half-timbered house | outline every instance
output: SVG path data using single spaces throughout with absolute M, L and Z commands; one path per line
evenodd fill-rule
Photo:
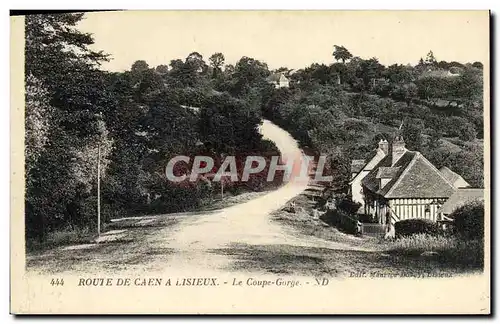
M 390 145 L 388 154 L 381 159 L 361 181 L 364 204 L 364 213 L 372 215 L 380 224 L 392 224 L 403 219 L 422 218 L 437 221 L 439 208 L 457 189 L 452 179 L 439 170 L 418 151 L 410 151 L 406 149 L 404 139 L 398 135 Z M 463 184 L 461 180 L 457 182 Z

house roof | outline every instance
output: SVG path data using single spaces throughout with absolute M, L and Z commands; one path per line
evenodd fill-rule
M 445 69 L 430 69 L 421 73 L 420 78 L 431 77 L 439 77 L 444 78 L 457 76 L 460 74 L 455 74 Z
M 371 171 L 380 161 L 385 155 L 385 153 L 380 148 L 376 148 L 378 149 L 372 151 L 372 153 L 368 159 L 367 163 L 366 160 L 352 160 L 351 163 L 351 173 L 352 173 L 356 174 L 353 176 L 351 181 L 355 179 L 360 173 L 362 170 Z
M 387 178 L 392 179 L 398 172 L 400 168 L 401 167 L 380 167 L 377 172 L 376 177 L 377 178 Z
M 439 169 L 439 170 L 448 181 L 452 183 L 455 187 L 465 187 L 470 186 L 460 175 L 454 172 L 444 165 L 443 167 Z
M 267 76 L 267 81 L 272 82 L 279 82 L 282 77 L 286 79 L 287 79 L 286 76 L 282 73 L 272 73 L 268 78 Z
M 374 153 L 370 158 L 364 168 L 366 170 L 371 171 L 385 156 L 386 155 L 382 149 L 378 148 L 377 148 Z
M 460 188 L 453 193 L 445 203 L 438 209 L 438 213 L 451 214 L 455 210 L 460 207 L 470 202 L 477 201 L 484 201 L 484 189 L 476 188 Z
M 363 186 L 372 192 L 387 198 L 447 198 L 456 190 L 453 186 L 423 155 L 418 152 L 412 151 L 406 151 L 393 166 L 391 164 L 392 160 L 392 156 L 388 155 L 381 160 L 376 166 L 362 181 Z M 382 188 L 380 188 L 381 182 L 378 177 L 380 171 L 384 176 L 391 175 L 391 180 Z M 381 172 L 379 168 L 383 168 Z
M 366 164 L 365 160 L 352 160 L 351 163 L 351 173 L 357 173 L 361 171 L 365 165 Z

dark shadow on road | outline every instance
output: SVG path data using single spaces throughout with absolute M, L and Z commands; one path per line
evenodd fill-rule
M 449 276 L 467 272 L 471 269 L 458 268 L 454 265 L 441 264 L 436 260 L 425 258 L 411 258 L 387 254 L 380 252 L 373 252 L 298 246 L 282 244 L 278 245 L 250 245 L 237 243 L 224 248 L 210 250 L 211 253 L 225 255 L 233 258 L 233 262 L 227 270 L 255 272 L 263 272 L 277 274 L 314 276 L 324 275 L 345 277 L 365 272 L 372 277 L 394 276 L 423 277 Z

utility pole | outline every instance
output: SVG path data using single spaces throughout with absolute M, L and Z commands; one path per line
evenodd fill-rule
M 100 196 L 101 166 L 101 147 L 102 135 L 100 131 L 99 130 L 98 147 L 97 145 L 98 150 L 97 159 L 97 230 L 98 238 L 100 237 L 101 231 L 101 201 Z M 99 122 L 102 121 L 102 113 L 98 113 L 100 114 L 97 114 L 98 124 L 99 126 Z
M 221 186 L 221 199 L 223 199 L 224 195 L 224 178 L 221 176 L 220 182 Z M 223 159 L 225 158 L 225 154 L 223 153 L 221 153 L 221 166 L 223 163 Z
M 224 182 L 222 178 L 221 179 L 221 199 L 223 199 L 224 193 Z
M 101 227 L 101 220 L 100 191 L 100 169 L 101 149 L 101 144 L 99 139 L 98 145 L 98 149 L 97 170 L 97 229 L 98 237 L 100 237 Z

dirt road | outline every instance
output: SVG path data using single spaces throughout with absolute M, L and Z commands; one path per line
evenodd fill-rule
M 99 243 L 68 246 L 28 257 L 28 265 L 41 271 L 101 271 L 106 269 L 115 270 L 131 270 L 136 271 L 140 269 L 180 271 L 193 274 L 231 268 L 231 264 L 236 258 L 231 256 L 228 249 L 246 246 L 272 246 L 285 245 L 298 247 L 303 246 L 330 247 L 333 243 L 298 234 L 294 235 L 269 219 L 270 213 L 285 205 L 289 200 L 305 190 L 308 182 L 292 178 L 288 183 L 274 191 L 244 203 L 213 212 L 197 214 L 191 213 L 119 220 L 113 224 L 120 229 L 109 231 L 103 234 Z M 264 121 L 260 130 L 264 137 L 275 142 L 285 160 L 294 159 L 294 165 L 307 165 L 296 162 L 304 162 L 304 158 L 295 140 L 285 131 L 268 121 Z M 126 221 L 134 226 L 119 226 Z
M 298 234 L 293 235 L 289 230 L 283 229 L 280 225 L 270 219 L 270 214 L 274 211 L 285 205 L 288 201 L 302 192 L 307 188 L 307 182 L 293 177 L 288 183 L 279 189 L 253 200 L 224 209 L 217 213 L 188 219 L 182 222 L 179 230 L 173 234 L 169 233 L 169 229 L 165 229 L 165 234 L 152 237 L 152 244 L 160 244 L 175 250 L 165 266 L 175 269 L 181 269 L 189 273 L 204 272 L 208 269 L 213 270 L 231 268 L 234 259 L 231 255 L 231 249 L 254 246 L 275 246 L 282 245 L 297 246 L 332 247 L 333 243 Z M 304 158 L 295 140 L 285 131 L 268 121 L 264 121 L 261 130 L 263 136 L 275 142 L 283 156 L 294 160 L 294 165 L 306 165 Z M 250 248 L 249 253 L 253 253 Z
M 267 275 L 343 276 L 368 270 L 389 273 L 407 273 L 409 268 L 417 274 L 424 269 L 440 270 L 441 266 L 430 260 L 419 261 L 388 255 L 375 245 L 367 244 L 366 238 L 358 238 L 344 234 L 331 227 L 322 227 L 320 223 L 314 224 L 306 214 L 307 224 L 294 219 L 297 214 L 292 214 L 287 222 L 278 221 L 270 215 L 278 210 L 294 197 L 302 193 L 308 186 L 307 182 L 292 178 L 289 182 L 276 190 L 241 203 L 219 210 L 194 213 L 183 213 L 125 218 L 113 221 L 97 242 L 68 245 L 28 255 L 27 260 L 28 270 L 33 273 L 46 274 L 62 273 L 83 275 L 88 274 L 128 274 L 150 276 L 154 274 L 204 277 L 211 276 L 224 277 L 228 274 Z M 281 154 L 300 163 L 304 158 L 295 140 L 286 131 L 265 120 L 260 130 L 265 137 L 275 142 Z M 328 240 L 313 234 L 318 230 L 327 232 Z

